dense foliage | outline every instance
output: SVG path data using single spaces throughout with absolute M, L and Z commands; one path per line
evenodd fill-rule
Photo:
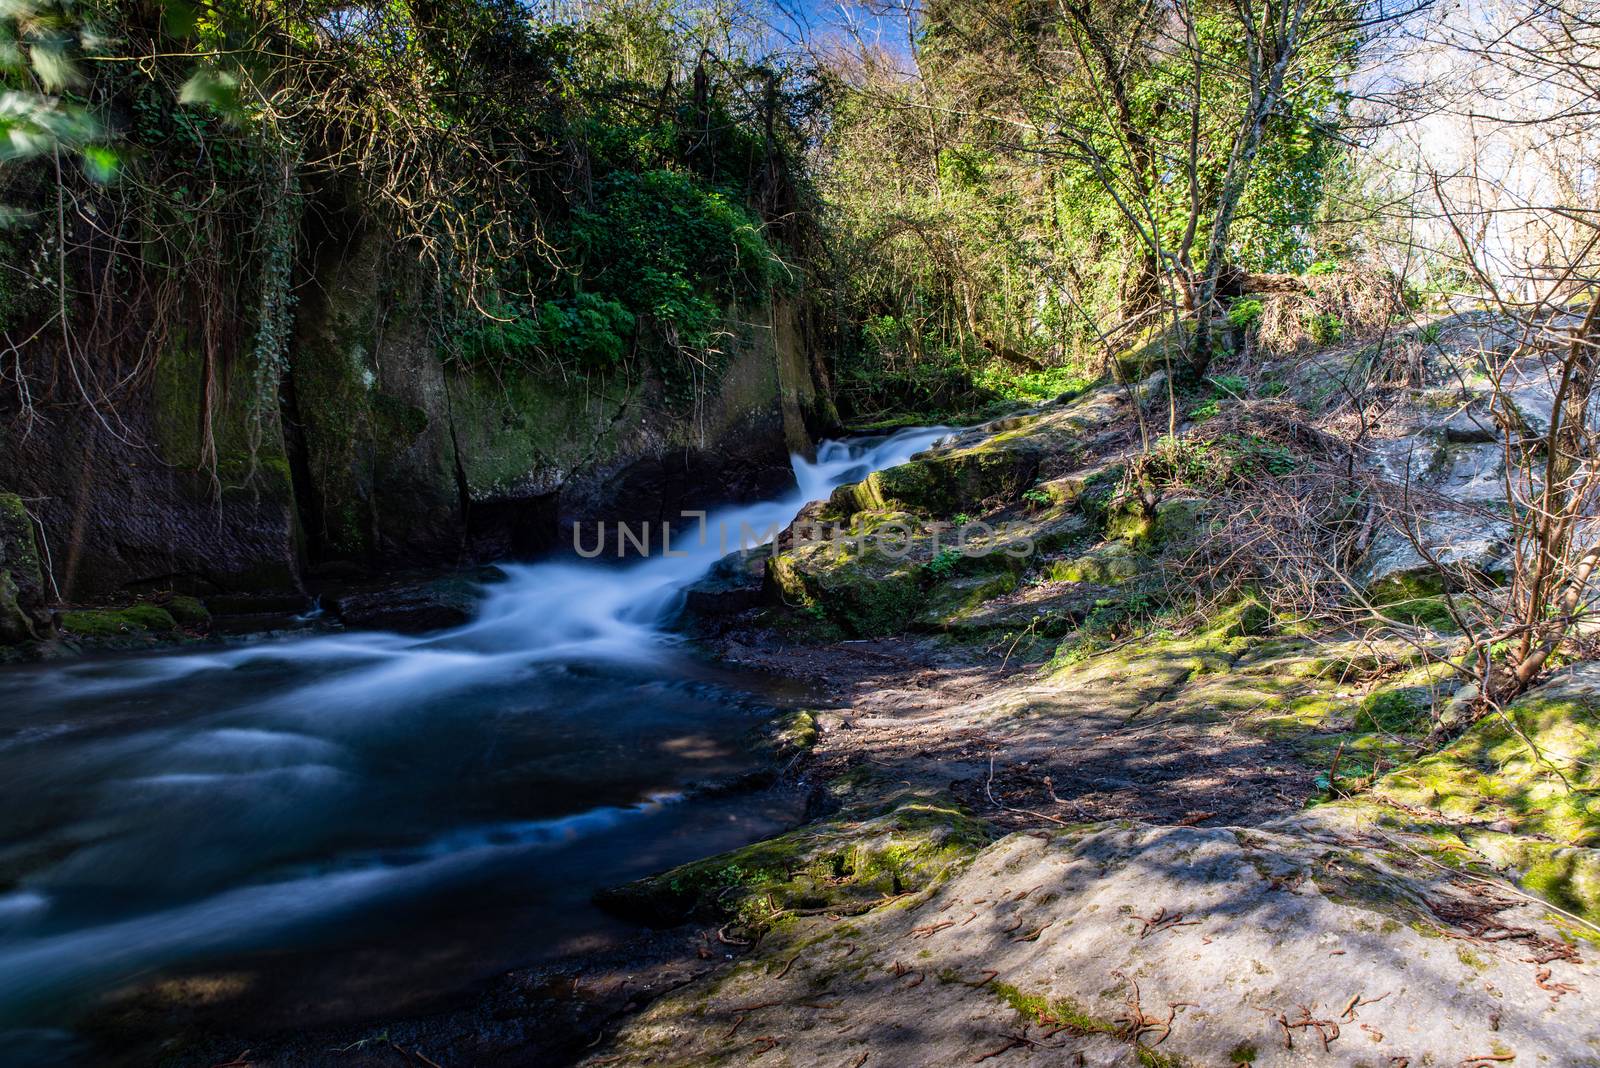
M 1217 280 L 1228 271 L 1297 271 L 1338 247 L 1318 226 L 1347 141 L 1342 83 L 1360 40 L 1359 8 L 1309 5 L 1312 39 L 1287 41 L 1295 50 L 1280 97 L 1264 113 L 1257 154 L 1245 165 L 1236 151 L 1257 112 L 1263 87 L 1251 60 L 1264 35 L 1237 5 L 1216 3 L 1044 5 L 1015 0 L 931 4 L 921 32 L 911 40 L 913 70 L 889 54 L 866 52 L 834 69 L 841 103 L 828 139 L 824 174 L 845 301 L 862 324 L 854 377 L 887 387 L 932 365 L 969 373 L 983 365 L 1091 365 L 1132 345 L 1155 317 L 1210 318 Z M 894 404 L 882 390 L 860 397 L 863 404 Z
M 750 59 L 747 34 L 726 20 L 673 18 L 667 3 L 596 5 L 569 19 L 504 0 L 352 6 L 317 0 L 222 0 L 197 6 L 173 0 L 140 4 L 52 2 L 7 5 L 0 17 L 5 172 L 0 197 L 11 216 L 6 255 L 7 329 L 56 350 L 17 373 L 20 394 L 29 405 L 61 391 L 108 411 L 175 337 L 197 341 L 217 366 L 252 352 L 266 392 L 284 370 L 296 301 L 310 279 L 319 245 L 375 230 L 422 268 L 437 342 L 447 359 L 564 376 L 714 362 L 717 320 L 733 303 L 765 301 L 773 285 L 790 283 L 775 241 L 797 241 L 803 226 L 799 125 L 807 106 L 777 72 Z

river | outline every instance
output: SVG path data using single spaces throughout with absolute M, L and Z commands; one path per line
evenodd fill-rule
M 746 530 L 781 528 L 809 501 L 926 448 L 945 432 L 922 428 L 881 438 L 823 442 L 814 462 L 794 458 L 795 488 L 778 499 L 713 512 L 704 541 L 690 536 L 666 554 L 622 564 L 573 558 L 502 566 L 507 578 L 486 588 L 477 617 L 458 629 L 420 636 L 326 630 L 299 636 L 0 670 L 0 1041 L 7 1065 L 83 1064 L 76 1022 L 110 993 L 198 969 L 272 960 L 253 1002 L 257 1026 L 307 1025 L 408 1010 L 512 968 L 614 942 L 628 933 L 588 903 L 594 890 L 767 836 L 798 819 L 798 798 L 778 791 L 721 799 L 692 788 L 753 769 L 749 735 L 779 707 L 803 699 L 790 686 L 707 661 L 670 628 L 687 588 Z

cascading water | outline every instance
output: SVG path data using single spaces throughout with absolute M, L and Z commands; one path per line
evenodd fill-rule
M 685 785 L 748 768 L 742 739 L 772 698 L 682 653 L 667 627 L 689 586 L 742 540 L 784 527 L 805 503 L 928 447 L 947 431 L 921 428 L 877 439 L 822 443 L 814 463 L 795 457 L 796 488 L 780 499 L 719 510 L 676 533 L 671 553 L 628 562 L 572 560 L 508 566 L 469 625 L 428 636 L 344 632 L 219 649 L 6 670 L 0 725 L 0 1045 L 32 1063 L 78 1063 L 72 1035 L 55 1030 L 96 995 L 129 977 L 257 952 L 302 953 L 355 940 L 377 967 L 402 970 L 382 949 L 428 916 L 433 973 L 462 983 L 563 947 L 542 916 L 564 908 L 572 926 L 601 928 L 585 902 L 592 889 L 769 834 L 795 815 L 788 801 L 674 804 Z M 392 1012 L 397 995 L 378 991 L 375 1003 Z

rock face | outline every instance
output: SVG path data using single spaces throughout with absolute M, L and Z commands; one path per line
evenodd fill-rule
M 0 491 L 25 498 L 37 522 L 38 555 L 46 586 L 68 603 L 135 597 L 162 589 L 204 595 L 229 589 L 291 590 L 299 584 L 296 500 L 279 421 L 276 389 L 261 394 L 250 359 L 243 357 L 225 370 L 179 337 L 169 344 L 151 374 L 119 402 L 116 422 L 70 398 L 50 403 L 33 423 L 11 411 L 0 410 L 0 454 L 8 459 L 0 474 Z
M 1293 1065 L 1454 1064 L 1484 1058 L 1571 1065 L 1591 1063 L 1600 1034 L 1600 983 L 1539 909 L 1517 899 L 1475 892 L 1452 872 L 1382 848 L 1380 839 L 1343 820 L 1302 817 L 1290 824 L 1252 829 L 1127 826 L 1013 835 L 980 852 L 958 878 L 860 918 L 802 920 L 759 958 L 734 967 L 715 987 L 701 984 L 667 996 L 636 1020 L 593 1065 L 737 1063 L 766 1047 L 761 1062 L 782 1065 L 884 1063 L 910 1067 L 978 1063 L 1004 1049 L 1005 1063 L 1108 1065 Z M 1515 936 L 1497 941 L 1464 936 L 1486 909 Z
M 531 367 L 473 368 L 441 361 L 431 325 L 416 310 L 426 306 L 421 280 L 408 281 L 399 251 L 352 223 L 353 238 L 326 243 L 318 259 L 321 294 L 302 303 L 290 375 L 297 415 L 297 489 L 306 503 L 308 549 L 313 560 L 376 565 L 526 555 L 569 545 L 572 523 L 593 520 L 654 521 L 676 517 L 681 508 L 760 495 L 788 478 L 790 451 L 805 451 L 817 393 L 792 305 L 729 310 L 725 366 L 690 396 L 679 396 L 651 370 L 583 378 Z
M 632 373 L 562 383 L 544 369 L 471 370 L 443 358 L 425 284 L 401 251 L 354 213 L 332 210 L 308 256 L 315 283 L 302 287 L 283 369 L 260 367 L 249 350 L 222 359 L 174 338 L 117 402 L 118 425 L 68 398 L 45 405 L 40 419 L 0 410 L 0 500 L 28 500 L 41 533 L 36 564 L 17 565 L 27 551 L 7 526 L 0 563 L 4 642 L 28 636 L 24 618 L 58 593 L 64 603 L 128 602 L 168 590 L 207 597 L 247 593 L 286 594 L 375 571 L 525 555 L 566 546 L 575 521 L 660 520 L 689 507 L 768 493 L 790 477 L 789 454 L 806 451 L 819 400 L 796 306 L 786 303 L 729 310 L 724 364 L 685 393 L 668 386 L 642 357 Z
M 1405 532 L 1391 525 L 1375 535 L 1357 577 L 1382 602 L 1442 591 L 1441 572 L 1418 551 L 1418 544 L 1447 571 L 1497 577 L 1510 566 L 1512 526 L 1507 517 L 1507 477 L 1526 497 L 1533 497 L 1540 473 L 1521 469 L 1518 457 L 1533 456 L 1537 468 L 1555 401 L 1552 375 L 1538 358 L 1510 359 L 1521 340 L 1508 324 L 1491 316 L 1466 313 L 1433 324 L 1438 338 L 1423 360 L 1421 387 L 1386 413 L 1392 432 L 1363 449 L 1368 468 L 1402 504 L 1402 510 L 1424 517 Z M 1504 371 L 1497 391 L 1484 373 L 1485 358 Z M 1588 414 L 1591 425 L 1600 428 L 1600 398 L 1594 398 Z M 1577 325 L 1577 316 L 1551 324 L 1552 331 Z M 1513 456 L 1513 469 L 1507 470 L 1507 455 Z
M 14 494 L 0 494 L 0 642 L 17 643 L 43 637 L 48 630 L 47 619 L 42 611 L 46 600 L 40 563 L 31 519 L 21 498 Z

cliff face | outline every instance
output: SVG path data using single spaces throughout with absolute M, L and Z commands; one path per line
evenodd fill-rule
M 571 522 L 675 516 L 679 508 L 767 493 L 789 477 L 788 454 L 805 449 L 818 398 L 796 308 L 788 301 L 728 310 L 721 365 L 685 388 L 649 370 L 581 380 L 525 369 L 471 370 L 442 357 L 433 303 L 415 265 L 379 231 L 357 221 L 311 248 L 283 370 L 262 369 L 247 351 L 221 362 L 180 339 L 160 348 L 151 366 L 122 392 L 114 419 L 68 400 L 43 405 L 33 419 L 0 412 L 0 499 L 28 518 L 0 547 L 20 614 L 39 622 L 44 604 L 123 600 L 166 591 L 199 595 L 300 591 L 320 577 L 532 554 L 569 544 Z

